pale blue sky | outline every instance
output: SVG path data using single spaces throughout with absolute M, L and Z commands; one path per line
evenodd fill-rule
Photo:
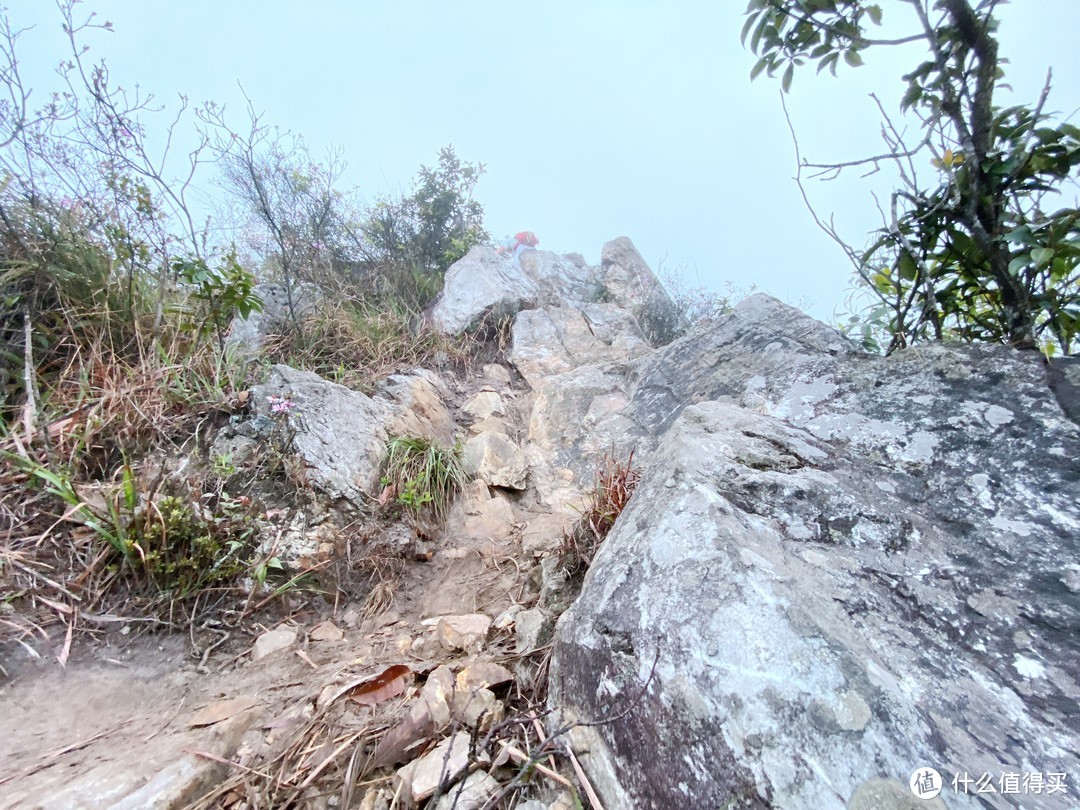
M 774 81 L 747 79 L 755 58 L 739 45 L 744 0 L 645 2 L 622 0 L 530 3 L 307 0 L 87 0 L 79 7 L 114 22 L 115 33 L 90 36 L 91 56 L 108 59 L 115 82 L 140 85 L 168 104 L 182 91 L 195 103 L 214 98 L 242 117 L 238 80 L 268 122 L 303 135 L 317 155 L 331 143 L 344 147 L 350 166 L 347 179 L 366 198 L 407 189 L 419 166 L 435 162 L 439 148 L 452 142 L 460 158 L 488 165 L 476 191 L 494 237 L 528 228 L 539 234 L 542 248 L 579 252 L 596 262 L 603 241 L 629 235 L 651 265 L 687 266 L 690 280 L 717 289 L 725 282 L 754 285 L 827 318 L 844 299 L 851 271 L 842 254 L 811 222 L 792 179 L 795 158 Z M 788 101 L 805 155 L 813 160 L 844 160 L 880 151 L 878 116 L 867 94 L 873 89 L 893 111 L 904 88 L 899 76 L 921 61 L 920 51 L 867 51 L 867 67 L 842 71 L 839 80 L 799 73 Z M 1049 66 L 1056 68 L 1050 108 L 1070 113 L 1080 106 L 1079 5 L 1075 0 L 1019 0 L 1002 8 L 1002 48 L 1016 95 L 999 97 L 1000 104 L 1034 100 Z M 59 19 L 48 0 L 11 0 L 8 13 L 16 24 L 38 23 L 23 49 L 24 63 L 37 84 L 60 57 Z M 866 184 L 840 182 L 809 189 L 822 214 L 834 212 L 840 230 L 859 246 L 878 221 Z M 887 20 L 906 18 L 910 11 L 896 0 L 882 0 Z M 213 193 L 210 172 L 199 185 Z

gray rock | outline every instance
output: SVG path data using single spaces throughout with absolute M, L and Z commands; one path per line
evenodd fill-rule
M 497 364 L 486 364 L 483 368 L 483 378 L 487 383 L 503 388 L 508 387 L 511 383 L 511 378 L 510 373 L 504 366 Z
M 323 379 L 314 373 L 299 371 L 283 365 L 273 366 L 268 382 L 252 389 L 253 406 L 263 415 L 287 424 L 292 450 L 302 459 L 310 484 L 332 499 L 343 498 L 361 504 L 363 493 L 373 494 L 389 435 L 387 425 L 399 412 L 385 400 L 374 399 Z M 270 396 L 282 397 L 295 404 L 293 408 L 278 414 L 271 413 Z
M 1080 357 L 1076 356 L 1052 358 L 1049 362 L 1048 378 L 1049 383 L 1064 411 L 1075 422 L 1080 423 Z
M 473 395 L 462 407 L 463 412 L 476 420 L 484 420 L 494 416 L 506 416 L 506 404 L 501 395 L 494 391 L 482 390 Z
M 439 642 L 447 649 L 477 652 L 486 644 L 487 636 L 491 626 L 491 618 L 484 614 L 466 614 L 439 617 L 436 627 L 436 632 Z
M 1080 555 L 1080 434 L 1049 391 L 1040 357 L 1002 347 L 928 345 L 883 358 L 862 354 L 830 329 L 771 299 L 755 295 L 724 317 L 639 362 L 630 404 L 624 410 L 644 446 L 655 447 L 638 490 L 598 554 L 578 600 L 559 622 L 551 675 L 552 702 L 571 720 L 619 719 L 573 732 L 590 777 L 607 806 L 771 806 L 775 807 L 906 806 L 895 789 L 921 765 L 951 773 L 1079 772 L 1080 595 L 1068 585 L 1067 565 Z M 975 798 L 947 793 L 949 807 L 980 807 Z M 1045 807 L 1065 807 L 1070 797 L 1042 796 Z M 873 804 L 882 789 L 893 803 Z
M 245 356 L 254 356 L 261 348 L 267 336 L 281 332 L 290 319 L 289 295 L 285 286 L 280 284 L 256 284 L 253 291 L 263 302 L 262 312 L 252 312 L 248 318 L 234 318 L 227 339 L 227 345 L 235 352 Z M 321 298 L 321 292 L 313 285 L 305 283 L 293 286 L 292 295 L 292 311 L 299 320 L 313 312 Z
M 531 482 L 541 499 L 555 513 L 581 511 L 584 496 L 593 489 L 597 469 L 604 455 L 610 452 L 624 458 L 631 447 L 641 441 L 641 431 L 635 421 L 626 415 L 631 400 L 626 368 L 617 365 L 599 366 L 588 365 L 545 379 L 537 390 L 530 416 L 526 453 L 531 465 Z
M 446 441 L 454 426 L 443 404 L 441 383 L 429 372 L 391 377 L 373 398 L 328 381 L 311 372 L 299 371 L 284 365 L 272 367 L 267 383 L 252 388 L 252 401 L 255 414 L 251 421 L 261 424 L 264 442 L 276 430 L 290 442 L 286 449 L 299 455 L 310 484 L 331 499 L 343 498 L 357 505 L 364 504 L 364 495 L 376 494 L 378 476 L 389 438 L 395 435 L 415 436 L 436 441 Z M 281 413 L 274 413 L 270 397 L 285 398 L 294 405 Z
M 872 779 L 860 786 L 847 803 L 846 810 L 945 810 L 946 806 L 940 797 L 928 799 L 917 797 L 908 786 L 895 780 L 879 779 Z
M 515 652 L 519 655 L 527 654 L 545 645 L 550 641 L 553 624 L 551 617 L 544 611 L 538 608 L 518 612 L 515 616 L 516 647 Z
M 588 301 L 595 297 L 600 282 L 592 268 L 578 265 L 565 257 L 548 251 L 530 250 L 520 255 L 519 266 L 515 266 L 509 257 L 501 256 L 487 246 L 475 246 L 447 271 L 443 291 L 432 312 L 434 327 L 445 334 L 457 334 L 515 314 L 526 307 Z
M 452 444 L 455 432 L 455 424 L 445 404 L 451 400 L 451 395 L 445 383 L 435 372 L 424 369 L 414 369 L 408 373 L 392 375 L 380 384 L 374 394 L 374 398 L 388 401 L 398 407 L 397 415 L 388 425 L 388 429 L 396 435 L 407 435 L 434 440 L 445 446 Z
M 475 771 L 450 789 L 436 801 L 435 810 L 478 810 L 484 806 L 488 799 L 495 795 L 500 790 L 500 785 L 493 777 L 482 771 Z
M 477 326 L 487 318 L 496 319 L 514 314 L 524 306 L 538 298 L 539 290 L 532 279 L 514 268 L 508 260 L 496 254 L 493 249 L 483 246 L 475 246 L 461 259 L 449 268 L 446 274 L 443 291 L 432 312 L 434 327 L 443 333 L 457 334 Z
M 678 309 L 663 286 L 628 237 L 619 237 L 603 245 L 601 256 L 602 283 L 609 299 L 622 308 L 632 312 L 640 324 L 646 338 L 655 346 L 665 345 L 684 332 L 689 325 L 684 315 Z
M 504 434 L 491 430 L 487 430 L 469 439 L 465 446 L 463 454 L 463 466 L 466 472 L 477 477 L 492 486 L 522 490 L 526 486 L 528 466 L 525 456 L 519 447 Z
M 420 802 L 434 795 L 441 785 L 451 785 L 469 765 L 471 749 L 470 736 L 467 732 L 458 732 L 437 745 L 424 756 L 402 767 L 397 774 L 397 778 L 401 784 L 404 795 L 410 798 L 412 802 Z
M 278 651 L 289 648 L 295 644 L 298 636 L 298 630 L 296 626 L 289 625 L 276 628 L 262 633 L 255 642 L 252 652 L 252 661 L 258 661 Z
M 510 360 L 533 389 L 537 389 L 548 376 L 567 372 L 579 366 L 629 361 L 652 350 L 630 312 L 614 304 L 586 304 L 581 306 L 530 310 L 519 313 L 513 324 Z

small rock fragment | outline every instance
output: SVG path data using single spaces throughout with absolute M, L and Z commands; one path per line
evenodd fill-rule
M 466 471 L 493 486 L 522 490 L 526 487 L 528 466 L 525 456 L 520 447 L 503 434 L 493 431 L 486 431 L 468 440 L 464 448 L 463 465 Z
M 437 635 L 440 642 L 448 649 L 458 649 L 475 652 L 480 650 L 484 646 L 491 623 L 491 618 L 483 614 L 468 614 L 455 616 L 444 616 L 440 618 L 437 627 Z
M 332 621 L 327 620 L 315 626 L 310 632 L 310 639 L 317 641 L 337 641 L 343 638 L 343 631 L 336 626 Z
M 452 784 L 464 771 L 469 765 L 470 751 L 470 735 L 465 732 L 458 732 L 440 743 L 426 755 L 402 767 L 397 773 L 397 778 L 402 785 L 403 791 L 414 803 L 423 801 L 435 794 L 441 784 Z
M 506 668 L 498 664 L 490 662 L 477 662 L 466 667 L 459 672 L 456 678 L 456 685 L 459 690 L 464 691 L 475 688 L 486 688 L 508 682 L 513 679 L 512 673 Z
M 257 661 L 277 651 L 289 648 L 296 642 L 299 629 L 295 626 L 283 626 L 263 633 L 256 641 L 252 653 L 252 660 Z
M 478 810 L 485 805 L 488 799 L 495 795 L 499 789 L 499 783 L 488 774 L 482 771 L 476 771 L 453 787 L 444 795 L 439 798 L 435 805 L 435 810 Z
M 493 416 L 505 415 L 506 409 L 503 399 L 499 394 L 493 391 L 480 391 L 467 401 L 461 410 L 476 420 L 483 420 Z
M 526 654 L 544 645 L 550 638 L 553 627 L 553 623 L 549 616 L 542 610 L 537 608 L 519 612 L 515 618 L 515 624 L 517 637 L 516 644 L 516 654 Z
M 503 703 L 497 700 L 490 690 L 483 688 L 476 688 L 468 691 L 455 691 L 453 698 L 454 717 L 457 721 L 470 728 L 489 729 L 492 724 L 500 722 L 503 716 Z

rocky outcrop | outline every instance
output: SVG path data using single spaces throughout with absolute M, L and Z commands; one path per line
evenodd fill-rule
M 547 251 L 528 250 L 521 255 L 517 267 L 508 256 L 501 256 L 487 246 L 475 246 L 446 272 L 443 292 L 431 313 L 435 328 L 446 334 L 457 334 L 517 313 L 521 309 L 570 301 L 581 302 L 595 299 L 598 293 L 597 281 L 591 268 L 581 265 L 566 257 Z
M 866 807 L 867 796 L 893 797 L 881 807 L 905 806 L 910 774 L 925 765 L 945 775 L 1080 771 L 1077 701 L 1080 691 L 1080 436 L 1048 388 L 1041 356 L 1001 347 L 928 345 L 883 358 L 863 354 L 830 329 L 765 296 L 754 296 L 730 314 L 638 362 L 628 376 L 628 404 L 618 413 L 646 456 L 644 480 L 594 562 L 579 598 L 558 624 L 552 668 L 552 702 L 570 719 L 611 722 L 578 728 L 573 736 L 608 807 L 696 806 Z M 943 794 L 949 807 L 1016 805 L 1018 796 L 953 794 Z M 1066 807 L 1071 797 L 1043 796 L 1041 807 Z
M 654 346 L 667 345 L 691 325 L 679 310 L 653 272 L 628 237 L 620 237 L 605 244 L 602 249 L 601 258 L 602 285 L 608 299 L 630 312 L 637 318 L 648 341 Z
M 689 325 L 629 238 L 620 237 L 603 245 L 601 267 L 588 266 L 579 254 L 560 255 L 549 251 L 527 250 L 515 262 L 485 246 L 477 246 L 447 271 L 443 292 L 431 312 L 434 327 L 445 334 L 457 334 L 510 317 L 523 310 L 568 308 L 554 324 L 536 320 L 521 323 L 521 330 L 546 330 L 555 341 L 550 348 L 558 354 L 560 343 L 565 351 L 575 351 L 566 341 L 585 331 L 569 320 L 583 316 L 595 342 L 611 345 L 616 340 L 623 342 L 622 350 L 632 352 L 642 339 L 653 346 L 666 344 Z M 586 306 L 604 302 L 612 304 L 605 309 Z M 594 331 L 598 325 L 603 335 Z
M 583 365 L 627 361 L 649 353 L 651 348 L 630 312 L 614 304 L 587 304 L 579 307 L 561 307 L 523 311 L 515 318 L 512 329 L 512 348 L 509 359 L 533 389 L 537 391 L 549 377 L 566 372 Z
M 252 389 L 251 401 L 255 414 L 250 421 L 220 436 L 218 442 L 228 441 L 230 433 L 240 433 L 260 442 L 283 441 L 287 445 L 280 449 L 296 454 L 311 486 L 331 500 L 343 499 L 362 506 L 366 496 L 376 495 L 377 479 L 389 439 L 394 435 L 415 436 L 448 444 L 454 433 L 454 424 L 444 404 L 445 388 L 434 373 L 421 370 L 409 375 L 392 375 L 372 398 L 326 380 L 313 373 L 275 365 L 267 382 Z

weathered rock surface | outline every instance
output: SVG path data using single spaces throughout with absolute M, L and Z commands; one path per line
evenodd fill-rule
M 450 785 L 463 773 L 469 764 L 470 744 L 470 735 L 466 732 L 458 732 L 441 742 L 427 754 L 400 769 L 397 776 L 402 786 L 404 795 L 408 796 L 412 802 L 419 802 L 433 796 L 442 784 Z
M 275 365 L 267 382 L 252 389 L 252 400 L 255 416 L 250 422 L 236 429 L 239 434 L 247 430 L 266 442 L 273 434 L 277 424 L 283 426 L 279 433 L 289 439 L 289 449 L 299 457 L 311 485 L 331 499 L 343 498 L 357 504 L 363 503 L 363 496 L 375 494 L 378 474 L 389 438 L 394 435 L 416 436 L 446 443 L 453 432 L 453 422 L 443 403 L 444 389 L 437 377 L 429 371 L 391 377 L 373 398 L 326 380 L 313 373 Z M 293 404 L 283 411 L 275 413 L 269 397 L 284 399 Z
M 618 306 L 632 313 L 641 325 L 645 337 L 654 346 L 666 345 L 689 326 L 683 314 L 678 309 L 653 272 L 628 237 L 620 237 L 605 244 L 601 253 L 602 284 L 608 298 Z
M 886 358 L 865 356 L 828 328 L 767 297 L 754 296 L 727 316 L 638 363 L 625 417 L 643 447 L 655 447 L 640 487 L 596 558 L 579 599 L 557 625 L 551 701 L 579 720 L 618 719 L 574 732 L 588 771 L 608 807 L 723 806 L 836 807 L 895 792 L 919 766 L 935 766 L 941 773 L 1080 772 L 1080 586 L 1071 565 L 1080 551 L 1080 433 L 1050 393 L 1040 357 L 1002 347 L 925 346 Z M 946 795 L 949 807 L 983 806 L 972 796 Z M 1041 807 L 1067 807 L 1074 797 L 1043 796 Z M 1015 806 L 1019 797 L 996 795 L 989 806 Z
M 248 318 L 234 318 L 227 339 L 227 345 L 235 351 L 250 356 L 258 352 L 268 336 L 280 332 L 294 312 L 298 320 L 311 313 L 321 298 L 321 293 L 313 284 L 297 284 L 292 291 L 291 311 L 288 290 L 281 284 L 257 284 L 252 291 L 263 301 L 261 312 L 252 312 Z
M 569 259 L 549 251 L 528 250 L 520 256 L 520 268 L 514 266 L 509 257 L 500 256 L 490 247 L 477 246 L 447 270 L 443 292 L 432 313 L 433 323 L 439 331 L 449 334 L 461 333 L 489 321 L 513 315 L 525 307 L 557 304 L 561 302 L 594 300 L 599 289 L 595 273 L 590 268 L 578 265 Z
M 587 304 L 581 306 L 528 310 L 520 313 L 515 319 L 512 330 L 513 343 L 510 360 L 533 389 L 539 388 L 547 377 L 566 372 L 583 365 L 628 361 L 652 351 L 630 311 L 613 304 Z
M 486 430 L 469 439 L 465 446 L 463 454 L 463 467 L 468 474 L 473 475 L 490 485 L 520 490 L 525 488 L 528 471 L 528 465 L 524 454 L 518 446 L 504 434 L 493 430 Z
M 439 640 L 442 645 L 449 649 L 458 649 L 475 652 L 481 649 L 486 642 L 488 632 L 491 626 L 491 618 L 483 614 L 467 614 L 455 616 L 444 616 L 439 619 L 436 627 Z

